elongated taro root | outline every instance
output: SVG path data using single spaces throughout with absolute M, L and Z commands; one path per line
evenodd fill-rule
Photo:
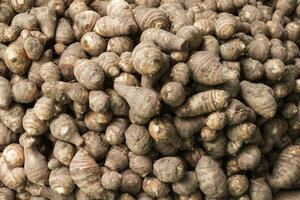
M 30 136 L 25 133 L 20 138 L 20 144 L 23 146 L 24 150 L 24 154 L 25 160 L 24 165 L 24 169 L 26 173 L 28 180 L 38 185 L 44 185 L 48 182 L 49 172 L 48 168 L 47 167 L 46 157 L 42 154 L 39 151 L 37 147 L 37 139 Z
M 53 136 L 58 139 L 68 142 L 72 143 L 78 146 L 81 146 L 83 142 L 83 140 L 79 134 L 77 126 L 74 121 L 74 119 L 70 116 L 66 114 L 61 114 L 51 121 L 50 126 L 50 130 Z
M 68 44 L 72 43 L 72 42 L 74 38 L 74 33 L 72 27 L 70 23 L 70 21 L 65 18 L 60 18 L 57 24 L 57 25 L 55 37 L 55 41 L 60 44 L 68 45 Z
M 132 56 L 132 52 L 123 52 L 120 56 L 119 65 L 121 69 L 125 72 L 132 73 L 136 72 L 135 71 L 133 64 L 131 54 Z
M 100 169 L 99 167 L 93 158 L 89 156 L 88 152 L 82 149 L 79 149 L 73 158 L 70 164 L 70 173 L 72 178 L 75 183 L 80 189 L 81 190 L 92 197 L 97 199 L 103 197 L 104 193 L 104 189 L 102 185 L 101 184 L 101 178 Z
M 241 85 L 241 93 L 243 98 L 247 103 L 254 111 L 262 116 L 267 119 L 274 117 L 275 114 L 277 109 L 277 105 L 275 100 L 273 96 L 274 93 L 273 93 L 272 89 L 265 85 L 260 83 L 257 84 L 246 81 L 242 81 L 240 85 Z
M 196 94 L 191 97 L 182 105 L 176 109 L 176 115 L 180 117 L 191 117 L 211 112 L 216 111 L 225 107 L 228 105 L 229 98 L 229 94 L 226 91 L 222 90 L 208 90 L 210 91 L 203 92 Z
M 55 63 L 51 62 L 46 62 L 40 67 L 39 74 L 42 80 L 45 81 L 59 81 L 61 77 L 61 75 L 58 67 Z
M 171 71 L 170 77 L 171 77 L 173 81 L 181 83 L 182 85 L 186 85 L 188 82 L 190 77 L 190 73 L 191 73 L 189 68 L 185 63 L 181 62 L 173 66 L 172 70 Z
M 208 156 L 202 156 L 200 160 L 199 160 L 195 169 L 196 169 L 196 173 L 201 191 L 209 197 L 214 198 L 220 198 L 225 196 L 227 192 L 227 188 L 226 177 L 224 173 L 219 165 L 212 157 Z
M 223 67 L 219 61 L 219 58 L 213 54 L 207 51 L 199 51 L 201 52 L 197 52 L 192 55 L 187 63 L 191 70 L 191 75 L 194 80 L 202 84 L 209 85 L 214 85 L 221 84 L 234 79 L 237 79 L 239 75 L 236 71 L 229 69 L 224 66 Z
M 160 107 L 160 103 L 159 96 L 152 90 L 147 88 L 139 87 L 128 86 L 117 83 L 114 83 L 114 88 L 118 93 L 120 95 L 126 100 L 130 107 L 134 112 L 135 113 L 141 117 L 148 118 L 146 117 L 151 117 L 155 115 L 159 112 Z
M 128 35 L 135 32 L 135 26 L 137 25 L 128 24 L 126 19 L 118 17 L 112 16 L 104 16 L 97 20 L 93 30 L 101 36 L 106 37 L 113 37 L 125 35 Z
M 64 200 L 68 200 L 68 196 L 62 195 L 56 192 L 49 187 L 39 185 L 31 183 L 28 183 L 26 186 L 26 191 L 28 191 L 30 193 L 29 196 L 32 195 L 30 198 L 41 197 L 44 199 L 51 199 Z M 72 198 L 72 196 L 71 194 L 69 198 Z M 26 199 L 26 196 L 25 197 Z
M 299 160 L 298 162 L 299 156 L 300 146 L 296 145 L 291 145 L 282 151 L 279 156 L 274 166 L 273 171 L 269 179 L 269 183 L 272 187 L 277 188 L 282 188 L 287 189 L 293 187 L 295 183 L 299 180 L 300 175 L 298 174 L 300 173 L 299 168 Z

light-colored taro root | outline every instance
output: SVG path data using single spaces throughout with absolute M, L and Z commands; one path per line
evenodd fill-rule
M 229 69 L 221 64 L 218 57 L 212 53 L 208 51 L 200 51 L 193 54 L 192 54 L 187 63 L 191 71 L 191 75 L 192 79 L 202 84 L 209 85 L 214 85 L 221 84 L 234 79 L 237 79 L 239 75 L 236 71 Z
M 73 180 L 78 187 L 85 193 L 89 195 L 94 198 L 100 198 L 104 196 L 104 189 L 101 183 L 101 178 L 100 169 L 95 160 L 90 156 L 88 152 L 82 149 L 79 149 L 73 158 L 70 164 L 70 174 Z
M 226 91 L 222 90 L 208 90 L 210 91 L 203 92 L 196 94 L 191 97 L 182 105 L 176 109 L 176 115 L 180 117 L 192 117 L 211 112 L 216 111 L 225 107 L 227 107 L 229 99 L 229 95 Z

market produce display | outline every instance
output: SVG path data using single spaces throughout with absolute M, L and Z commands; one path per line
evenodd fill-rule
M 0 0 L 0 200 L 196 200 L 300 200 L 300 0 L 294 0 Z

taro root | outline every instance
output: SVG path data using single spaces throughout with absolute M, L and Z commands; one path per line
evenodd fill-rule
M 242 96 L 252 109 L 262 116 L 267 119 L 272 118 L 275 114 L 277 109 L 277 105 L 273 95 L 274 95 L 272 89 L 265 85 L 260 83 L 258 84 L 252 83 L 247 81 L 243 81 L 242 83 L 241 81 L 241 88 Z
M 160 180 L 164 182 L 176 182 L 182 178 L 185 172 L 185 168 L 184 164 L 180 158 L 174 157 L 163 157 L 165 158 L 158 159 L 153 165 L 153 172 L 156 177 Z
M 100 173 L 100 169 L 99 167 L 93 158 L 89 156 L 88 152 L 82 149 L 80 149 L 75 155 L 72 160 L 70 164 L 70 173 L 73 180 L 78 187 L 87 194 L 93 197 L 94 198 L 99 198 L 103 197 L 104 193 L 104 189 L 102 185 L 101 186 Z
M 218 198 L 223 197 L 225 196 L 227 192 L 226 177 L 222 169 L 219 165 L 212 157 L 208 156 L 203 156 L 198 162 L 196 168 L 196 174 L 199 182 L 199 186 L 203 193 L 212 198 Z
M 277 188 L 284 188 L 284 189 L 292 187 L 297 181 L 299 176 L 298 153 L 300 146 L 296 145 L 292 145 L 284 149 L 279 156 L 277 160 L 272 173 L 269 179 L 269 182 L 272 187 Z
M 222 90 L 208 90 L 210 91 L 203 92 L 196 94 L 188 99 L 187 100 L 184 104 L 177 108 L 176 111 L 177 116 L 182 117 L 191 117 L 207 113 L 221 109 L 227 106 L 228 104 L 229 99 L 229 95 L 226 91 Z

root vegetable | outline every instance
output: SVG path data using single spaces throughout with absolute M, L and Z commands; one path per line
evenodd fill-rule
M 216 198 L 220 198 L 225 196 L 227 192 L 226 177 L 224 173 L 219 165 L 212 157 L 208 156 L 203 156 L 198 162 L 196 168 L 196 173 L 201 191 L 209 197 Z
M 81 146 L 83 142 L 83 140 L 79 134 L 78 130 L 73 118 L 70 116 L 66 114 L 61 114 L 51 121 L 50 126 L 50 130 L 53 136 L 57 138 L 58 139 L 68 142 L 70 142 L 78 146 Z
M 228 105 L 229 95 L 226 91 L 222 90 L 210 90 L 208 91 L 196 94 L 188 99 L 185 103 L 176 109 L 176 115 L 180 117 L 190 117 L 200 115 L 202 114 L 211 112 L 216 111 L 225 107 Z
M 229 69 L 221 65 L 217 56 L 207 51 L 199 51 L 201 52 L 197 52 L 192 55 L 187 63 L 191 71 L 191 75 L 194 80 L 202 84 L 209 85 L 214 85 L 221 84 L 234 79 L 237 79 L 239 75 L 236 71 L 232 70 Z
M 241 90 L 242 96 L 246 101 L 249 106 L 256 112 L 265 118 L 269 119 L 270 118 L 274 117 L 275 114 L 277 109 L 277 106 L 274 98 L 272 89 L 267 86 L 263 84 L 257 84 L 246 81 L 242 81 L 244 82 L 241 82 Z
M 159 112 L 160 107 L 160 103 L 158 95 L 152 90 L 147 88 L 128 86 L 117 83 L 114 84 L 114 89 L 126 100 L 129 105 L 131 109 L 133 109 L 136 114 L 142 117 L 151 117 L 155 115 Z
M 100 198 L 104 196 L 105 194 L 104 188 L 101 184 L 100 169 L 99 167 L 93 158 L 89 156 L 88 152 L 82 149 L 79 149 L 73 158 L 70 164 L 70 174 L 73 180 L 78 187 L 85 193 L 89 195 L 94 198 Z

